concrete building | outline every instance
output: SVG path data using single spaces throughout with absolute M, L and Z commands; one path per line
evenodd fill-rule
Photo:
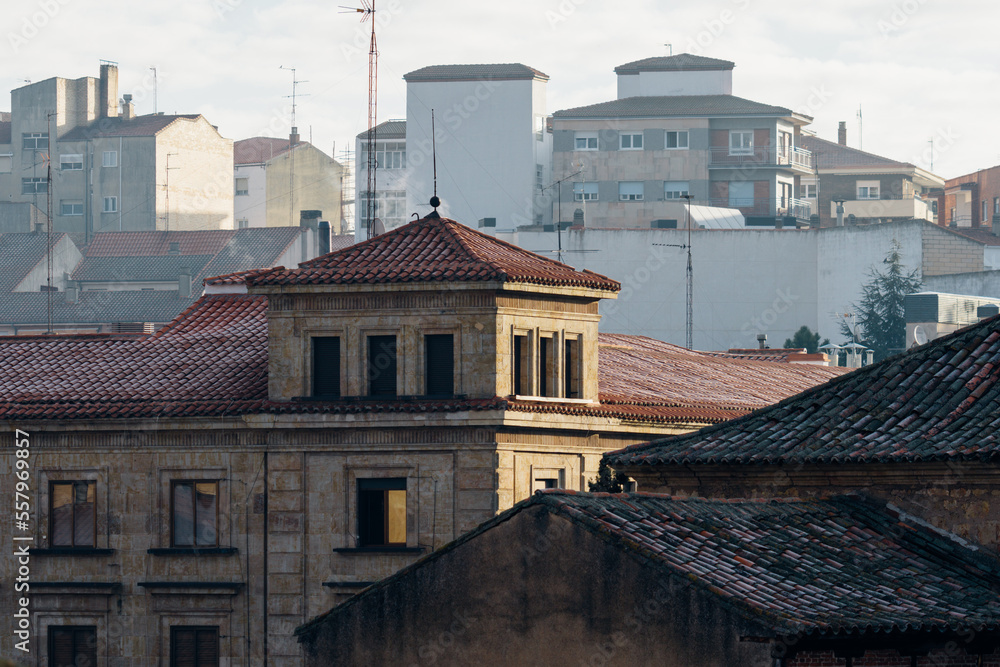
M 232 229 L 233 202 L 229 182 L 232 165 L 232 141 L 221 137 L 216 128 L 200 115 L 135 115 L 130 95 L 125 95 L 119 112 L 117 64 L 103 63 L 100 79 L 85 77 L 74 80 L 54 78 L 13 89 L 11 93 L 11 120 L 0 123 L 0 198 L 6 201 L 29 203 L 46 212 L 50 193 L 54 230 L 70 234 L 83 245 L 98 231 Z M 48 175 L 50 162 L 52 192 L 48 193 Z
M 356 161 L 355 184 L 355 237 L 358 242 L 369 239 L 369 219 L 378 219 L 379 223 L 372 233 L 382 230 L 390 231 L 406 224 L 409 219 L 406 194 L 408 181 L 406 142 L 406 120 L 391 120 L 379 124 L 375 129 L 375 156 L 376 162 L 374 203 L 368 193 L 368 131 L 358 134 L 355 141 L 355 155 L 360 156 Z
M 930 194 L 944 187 L 944 179 L 914 165 L 871 154 L 847 146 L 846 122 L 840 122 L 838 142 L 834 143 L 804 132 L 800 144 L 813 153 L 814 169 L 813 174 L 801 176 L 799 197 L 810 203 L 822 226 L 838 225 L 837 202 L 842 202 L 842 224 L 866 224 L 915 219 L 937 222 L 938 199 Z
M 327 220 L 334 235 L 343 234 L 341 190 L 343 169 L 339 163 L 308 142 L 300 141 L 299 135 L 293 132 L 288 139 L 257 137 L 236 141 L 234 145 L 234 217 L 237 228 L 270 227 L 289 227 L 299 225 L 301 210 L 320 211 L 322 219 Z
M 907 295 L 904 299 L 904 315 L 906 323 L 906 348 L 919 346 L 968 326 L 978 323 L 982 318 L 979 314 L 982 306 L 1000 306 L 1000 298 L 995 298 L 926 291 Z
M 818 229 L 694 230 L 691 235 L 693 275 L 693 341 L 695 350 L 721 350 L 754 346 L 757 333 L 765 333 L 772 342 L 783 341 L 804 325 L 837 343 L 840 339 L 840 324 L 858 301 L 871 270 L 880 268 L 894 241 L 898 241 L 905 270 L 918 269 L 925 280 L 949 274 L 983 271 L 984 244 L 923 220 Z M 602 332 L 646 335 L 675 344 L 685 344 L 686 310 L 686 257 L 687 231 L 667 229 L 599 229 L 577 226 L 561 233 L 564 259 L 575 266 L 617 278 L 624 285 L 617 301 L 602 304 Z M 555 234 L 522 230 L 505 238 L 536 252 L 553 252 L 559 244 Z M 998 296 L 964 287 L 930 286 L 926 289 L 963 294 Z
M 938 193 L 939 223 L 955 228 L 988 229 L 994 224 L 1000 223 L 1000 165 L 947 180 L 943 190 Z
M 605 451 L 737 417 L 827 380 L 843 371 L 816 366 L 712 357 L 639 337 L 599 337 L 597 302 L 617 295 L 618 282 L 542 258 L 447 219 L 427 218 L 291 269 L 261 269 L 213 278 L 204 296 L 156 334 L 12 337 L 0 340 L 0 428 L 7 432 L 0 462 L 0 491 L 14 496 L 15 430 L 29 433 L 31 508 L 25 536 L 32 537 L 30 607 L 34 655 L 44 665 L 53 637 L 79 632 L 103 659 L 136 665 L 171 664 L 181 650 L 208 661 L 302 664 L 304 657 L 291 632 L 311 617 L 430 553 L 542 488 L 585 489 Z M 0 595 L 0 635 L 10 639 L 19 600 L 9 585 Z M 3 579 L 12 580 L 17 559 L 0 559 Z
M 553 113 L 553 181 L 566 179 L 552 209 L 563 220 L 577 208 L 582 208 L 587 226 L 620 228 L 683 227 L 687 224 L 686 197 L 694 204 L 740 209 L 748 226 L 804 225 L 812 212 L 808 204 L 794 197 L 800 177 L 813 172 L 812 154 L 801 146 L 801 129 L 813 119 L 784 108 L 732 96 L 732 62 L 682 53 L 676 56 L 648 58 L 614 68 L 618 78 L 618 99 Z
M 550 183 L 552 147 L 551 135 L 547 128 L 546 93 L 547 75 L 522 63 L 473 65 L 440 65 L 421 68 L 403 75 L 407 85 L 406 136 L 408 174 L 406 211 L 425 215 L 430 209 L 428 203 L 434 191 L 433 154 L 431 111 L 435 110 L 438 194 L 443 198 L 442 212 L 455 220 L 482 221 L 482 229 L 511 230 L 524 224 L 543 224 L 551 221 L 551 211 L 542 188 Z M 359 159 L 358 183 L 365 182 Z

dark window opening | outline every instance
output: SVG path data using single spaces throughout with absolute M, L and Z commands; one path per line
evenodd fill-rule
M 313 351 L 313 396 L 322 396 L 337 397 L 341 395 L 340 386 L 341 354 L 339 337 L 316 337 L 312 339 Z
M 402 547 L 406 545 L 406 478 L 389 478 L 387 479 L 368 479 L 358 480 L 358 529 L 359 547 L 379 546 L 397 546 Z
M 544 489 L 553 489 L 560 488 L 559 479 L 557 478 L 536 478 L 533 483 L 532 492 Z
M 373 396 L 380 396 L 393 397 L 397 396 L 397 359 L 396 336 L 390 335 L 386 336 L 369 336 L 368 341 L 368 395 Z
M 96 484 L 92 481 L 51 482 L 50 489 L 51 506 L 50 513 L 50 547 L 94 547 L 96 534 Z
M 529 391 L 527 377 L 527 371 L 529 363 L 528 356 L 528 340 L 526 335 L 515 335 L 513 342 L 513 394 L 518 395 L 528 395 Z
M 452 334 L 425 335 L 425 394 L 431 396 L 454 396 L 454 338 Z
M 568 339 L 565 341 L 564 364 L 565 398 L 580 398 L 580 355 L 579 351 L 580 347 L 580 342 L 576 339 Z
M 48 626 L 48 639 L 49 667 L 77 667 L 83 665 L 97 665 L 96 636 L 96 626 Z
M 556 367 L 553 358 L 556 351 L 556 347 L 552 338 L 540 337 L 539 342 L 539 396 L 554 396 L 557 388 L 558 384 L 551 376 Z
M 217 626 L 173 626 L 171 630 L 171 667 L 219 667 L 219 632 Z
M 171 544 L 175 547 L 198 547 L 218 545 L 218 497 L 219 485 L 217 481 L 174 481 L 172 485 L 172 537 Z

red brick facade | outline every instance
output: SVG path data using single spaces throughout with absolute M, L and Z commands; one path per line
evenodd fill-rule
M 947 180 L 944 193 L 938 196 L 939 212 L 938 220 L 940 225 L 947 226 L 953 222 L 952 209 L 955 209 L 955 215 L 959 227 L 990 227 L 994 216 L 1000 217 L 1000 211 L 997 210 L 1000 205 L 1000 165 Z M 964 214 L 958 210 L 955 191 L 959 189 L 968 190 L 971 201 L 969 214 Z M 986 202 L 986 216 L 983 218 L 983 202 Z

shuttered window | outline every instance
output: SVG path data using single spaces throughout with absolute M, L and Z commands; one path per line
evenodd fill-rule
M 397 393 L 397 367 L 396 336 L 390 335 L 388 336 L 369 336 L 368 341 L 368 392 L 370 396 L 396 397 Z
M 48 637 L 49 667 L 76 667 L 80 665 L 97 665 L 96 626 L 48 626 Z
M 337 397 L 341 395 L 340 386 L 341 354 L 339 337 L 316 337 L 312 339 L 313 351 L 313 396 L 322 396 Z
M 96 483 L 92 481 L 68 481 L 50 483 L 50 541 L 52 547 L 94 547 L 96 531 Z
M 219 635 L 217 626 L 173 626 L 171 630 L 171 667 L 219 667 Z
M 431 396 L 454 396 L 454 338 L 452 334 L 434 334 L 424 336 L 425 346 L 425 394 Z

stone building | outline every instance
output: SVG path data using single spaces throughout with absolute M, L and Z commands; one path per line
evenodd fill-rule
M 55 639 L 93 647 L 99 664 L 167 664 L 182 652 L 214 665 L 224 658 L 300 665 L 303 653 L 291 633 L 307 619 L 430 553 L 542 488 L 585 489 L 603 452 L 743 415 L 840 374 L 839 369 L 716 357 L 633 336 L 599 337 L 597 303 L 618 294 L 618 282 L 529 253 L 449 220 L 431 217 L 287 270 L 278 266 L 209 279 L 205 295 L 164 328 L 150 335 L 25 336 L 0 340 L 0 423 L 7 433 L 0 462 L 0 490 L 14 496 L 15 434 L 27 439 L 28 526 L 15 531 L 31 545 L 30 608 L 34 654 L 43 664 Z M 7 586 L 0 600 L 2 642 L 9 641 L 18 600 Z M 1 560 L 5 581 L 13 577 L 16 559 Z

